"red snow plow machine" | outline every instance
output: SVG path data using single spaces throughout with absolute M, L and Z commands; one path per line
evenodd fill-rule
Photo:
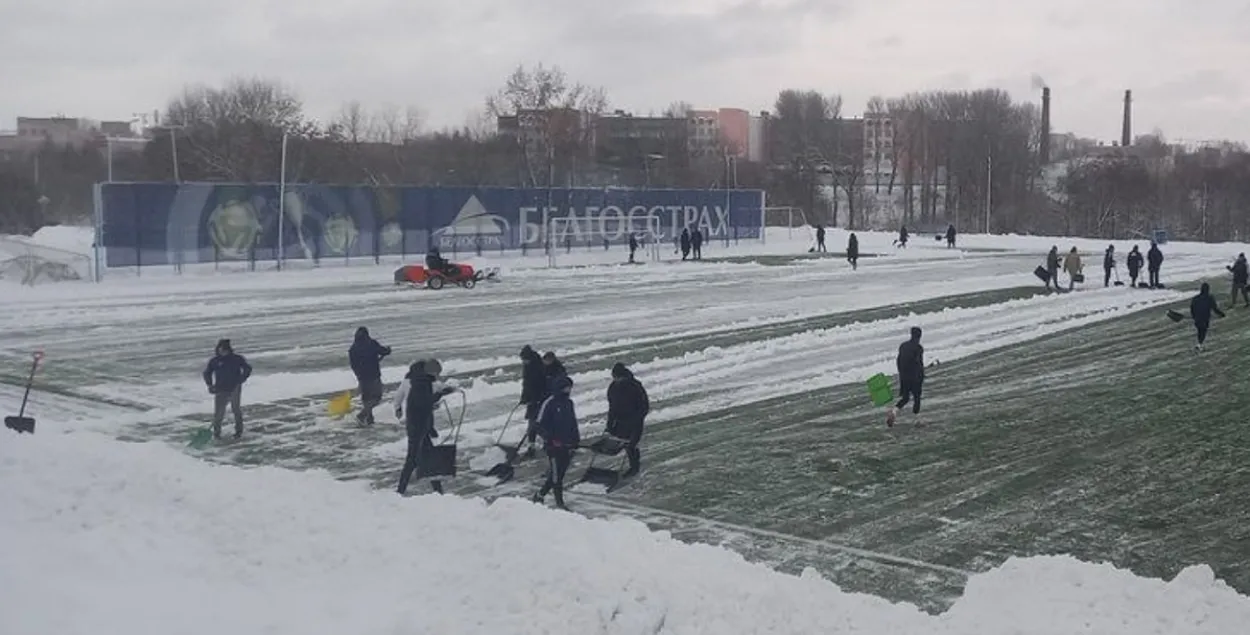
M 447 267 L 435 269 L 422 265 L 405 265 L 394 271 L 394 284 L 399 285 L 406 285 L 412 287 L 424 287 L 434 290 L 438 290 L 449 284 L 458 286 L 468 289 L 474 288 L 479 281 L 498 281 L 498 267 L 477 270 L 470 265 L 449 263 Z

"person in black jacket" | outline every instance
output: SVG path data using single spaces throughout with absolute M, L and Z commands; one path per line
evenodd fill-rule
M 695 227 L 691 235 L 692 259 L 697 260 L 702 260 L 701 248 L 704 243 L 704 235 L 698 227 Z
M 849 235 L 846 251 L 848 262 L 852 265 L 853 270 L 857 270 L 857 263 L 859 256 L 859 243 L 856 234 L 852 233 Z
M 567 511 L 563 496 L 563 482 L 572 457 L 572 453 L 580 444 L 580 434 L 574 405 L 570 396 L 573 383 L 568 376 L 560 376 L 552 384 L 553 392 L 543 403 L 539 417 L 539 427 L 545 442 L 544 449 L 549 459 L 549 465 L 544 484 L 534 496 L 532 501 L 542 503 L 547 494 L 554 491 L 557 507 Z
M 1190 305 L 1190 312 L 1197 331 L 1197 344 L 1195 349 L 1199 351 L 1204 350 L 1204 344 L 1210 325 L 1212 312 L 1222 318 L 1226 315 L 1219 309 L 1217 301 L 1210 293 L 1210 285 L 1204 282 L 1201 286 L 1199 294 L 1192 299 Z
M 403 411 L 407 436 L 407 453 L 400 477 L 397 490 L 400 495 L 405 494 L 412 475 L 418 466 L 424 449 L 438 435 L 434 428 L 434 411 L 442 397 L 456 390 L 448 386 L 435 392 L 434 383 L 441 370 L 441 365 L 436 359 L 423 359 L 412 364 L 405 378 L 409 383 L 409 389 Z M 431 485 L 434 491 L 441 494 L 443 492 L 440 480 L 432 480 Z
M 1160 288 L 1160 281 L 1159 276 L 1164 257 L 1156 242 L 1152 241 L 1150 249 L 1147 254 L 1147 260 L 1149 279 L 1149 285 L 1151 289 L 1155 289 Z
M 887 426 L 894 426 L 898 411 L 914 399 L 912 411 L 914 415 L 919 415 L 921 407 L 922 386 L 925 377 L 924 350 L 920 342 L 922 332 L 919 327 L 912 327 L 909 340 L 900 345 L 897 360 L 900 389 L 900 399 L 890 410 L 887 416 Z
M 629 441 L 626 448 L 629 467 L 624 476 L 629 477 L 638 473 L 640 469 L 640 451 L 638 447 L 643 433 L 645 418 L 649 413 L 649 396 L 642 385 L 625 365 L 618 362 L 613 366 L 611 373 L 613 378 L 607 390 L 608 412 L 606 429 L 609 435 Z
M 371 337 L 367 328 L 362 326 L 356 330 L 353 344 L 349 350 L 349 360 L 351 368 L 357 379 L 363 409 L 357 414 L 357 421 L 362 425 L 371 425 L 375 423 L 373 409 L 382 402 L 384 388 L 381 376 L 380 364 L 382 359 L 391 354 L 391 348 L 382 345 Z
M 241 408 L 241 388 L 252 372 L 252 368 L 244 357 L 235 353 L 229 339 L 220 339 L 216 346 L 215 356 L 209 360 L 203 373 L 203 378 L 208 388 L 209 393 L 214 395 L 214 413 L 212 423 L 213 437 L 219 440 L 227 403 L 230 407 L 235 421 L 234 439 L 240 438 L 243 432 L 243 418 Z
M 639 245 L 636 234 L 631 232 L 628 238 L 629 258 L 628 263 L 636 263 L 635 255 Z
M 555 390 L 551 386 L 552 382 L 561 377 L 567 377 L 568 373 L 564 365 L 551 350 L 543 353 L 542 360 L 548 386 L 548 395 Z
M 1113 272 L 1116 266 L 1114 251 L 1114 245 L 1109 245 L 1104 254 L 1103 266 L 1104 270 L 1104 287 L 1109 287 Z
M 682 259 L 684 261 L 688 259 L 691 248 L 691 235 L 688 227 L 683 229 L 679 238 L 679 242 Z
M 526 454 L 530 458 L 536 453 L 534 445 L 538 431 L 537 424 L 538 414 L 542 404 L 549 394 L 547 368 L 538 354 L 528 344 L 521 349 L 520 355 L 522 362 L 522 390 L 519 403 L 526 406 L 525 417 L 527 428 L 523 443 L 529 444 Z
M 1233 274 L 1232 287 L 1232 297 L 1230 307 L 1235 306 L 1239 292 L 1242 297 L 1246 307 L 1250 307 L 1250 291 L 1247 287 L 1250 282 L 1247 259 L 1245 254 L 1241 253 L 1232 266 L 1227 268 Z
M 1130 278 L 1130 284 L 1134 289 L 1138 285 L 1137 280 L 1143 265 L 1143 257 L 1140 252 L 1137 245 L 1134 245 L 1131 250 L 1126 259 L 1126 265 Z
M 817 225 L 815 228 L 816 244 L 816 252 L 823 253 L 827 252 L 826 243 L 826 229 L 821 225 Z
M 956 244 L 956 230 L 954 224 L 949 224 L 945 236 L 948 248 L 955 248 Z

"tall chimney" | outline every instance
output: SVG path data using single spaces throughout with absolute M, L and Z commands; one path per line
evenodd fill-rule
M 1131 90 L 1126 90 L 1124 97 L 1123 119 L 1122 128 L 1121 146 L 1126 147 L 1130 146 L 1132 142 L 1132 112 L 1131 108 L 1132 98 L 1132 94 Z
M 1051 133 L 1050 110 L 1050 91 L 1049 87 L 1042 87 L 1041 134 L 1039 144 L 1039 157 L 1041 166 L 1047 165 L 1050 161 L 1050 139 Z

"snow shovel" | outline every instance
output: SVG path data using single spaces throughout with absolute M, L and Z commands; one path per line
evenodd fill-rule
M 622 457 L 615 469 L 603 468 L 594 466 L 595 459 L 599 456 L 617 456 L 627 447 L 628 441 L 605 433 L 601 437 L 585 447 L 592 452 L 591 462 L 579 482 L 606 486 L 611 492 L 621 481 L 621 470 L 627 457 Z
M 1121 287 L 1125 286 L 1125 282 L 1121 281 L 1120 277 L 1118 273 L 1118 266 L 1112 270 L 1115 276 L 1114 286 Z
M 1176 323 L 1186 320 L 1186 316 L 1178 311 L 1169 309 L 1166 314 L 1168 318 L 1172 321 Z
M 499 479 L 498 484 L 504 483 L 512 479 L 514 475 L 514 468 L 512 464 L 519 454 L 520 448 L 525 442 L 525 437 L 515 446 L 506 446 L 502 444 L 502 438 L 516 412 L 523 404 L 517 404 L 509 414 L 496 439 L 495 445 L 505 452 L 505 461 L 494 465 L 486 472 L 486 476 L 493 476 Z
M 6 427 L 19 433 L 27 433 L 34 434 L 36 422 L 33 417 L 26 417 L 24 412 L 33 383 L 34 377 L 37 371 L 38 366 L 45 355 L 40 351 L 33 354 L 33 361 L 20 408 L 18 416 L 9 416 L 5 417 L 4 422 Z

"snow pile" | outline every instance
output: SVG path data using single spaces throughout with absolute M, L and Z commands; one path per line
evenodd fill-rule
M 685 545 L 630 520 L 590 520 L 511 499 L 493 503 L 434 496 L 404 499 L 388 491 L 370 492 L 362 484 L 338 482 L 323 474 L 211 466 L 159 444 L 124 444 L 90 433 L 5 437 L 0 445 L 0 593 L 7 609 L 0 612 L 0 632 L 11 635 L 99 633 L 156 634 L 283 633 L 314 634 L 496 633 L 851 633 L 937 635 L 1096 633 L 1101 635 L 1224 634 L 1238 632 L 1250 619 L 1250 601 L 1215 581 L 1206 567 L 1190 568 L 1172 583 L 1138 578 L 1124 571 L 1059 558 L 1016 560 L 971 581 L 967 594 L 948 613 L 936 617 L 871 596 L 846 593 L 811 572 L 799 577 L 777 573 L 718 547 Z

